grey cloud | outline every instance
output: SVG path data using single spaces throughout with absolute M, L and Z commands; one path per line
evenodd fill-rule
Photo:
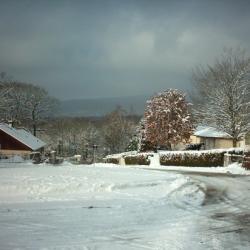
M 0 71 L 6 71 L 16 79 L 37 83 L 47 88 L 52 94 L 64 99 L 109 96 L 138 95 L 150 94 L 171 87 L 177 87 L 186 90 L 190 88 L 190 79 L 192 67 L 200 63 L 206 64 L 213 61 L 215 56 L 219 55 L 224 47 L 235 47 L 239 46 L 250 50 L 250 36 L 247 31 L 250 23 L 250 18 L 248 14 L 249 6 L 248 1 L 133 1 L 24 1 L 2 1 L 0 17 Z

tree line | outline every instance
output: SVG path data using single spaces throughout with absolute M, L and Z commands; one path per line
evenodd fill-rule
M 56 117 L 52 118 L 47 122 L 42 124 L 40 136 L 48 143 L 48 148 L 51 150 L 56 150 L 59 155 L 64 156 L 70 156 L 80 154 L 88 158 L 93 152 L 93 146 L 97 145 L 97 157 L 101 158 L 108 154 L 112 154 L 126 151 L 131 139 L 136 134 L 136 128 L 140 118 L 139 116 L 130 116 L 120 107 L 116 107 L 114 110 L 102 117 L 91 118 L 85 117 Z

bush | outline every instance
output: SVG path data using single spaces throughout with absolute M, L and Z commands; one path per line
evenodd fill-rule
M 104 161 L 106 163 L 119 164 L 119 159 L 117 158 L 105 158 Z
M 130 156 L 125 156 L 124 158 L 126 166 L 127 165 L 148 165 L 150 164 L 150 160 L 149 160 L 147 155 L 143 155 L 142 154 L 138 155 Z

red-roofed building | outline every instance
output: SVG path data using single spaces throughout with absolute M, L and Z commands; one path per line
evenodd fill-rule
M 4 123 L 0 123 L 0 155 L 10 156 L 14 155 L 18 155 L 22 156 L 29 155 L 31 152 L 36 151 L 43 151 L 44 147 L 47 144 L 31 134 L 31 133 L 24 129 L 20 129 L 14 128 L 9 125 Z

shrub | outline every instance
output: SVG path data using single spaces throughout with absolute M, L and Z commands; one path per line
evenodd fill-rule
M 124 158 L 126 166 L 127 165 L 148 165 L 150 164 L 150 160 L 149 160 L 147 155 L 138 154 L 140 155 L 126 156 Z
M 105 158 L 104 161 L 106 163 L 119 164 L 119 159 L 117 158 Z

